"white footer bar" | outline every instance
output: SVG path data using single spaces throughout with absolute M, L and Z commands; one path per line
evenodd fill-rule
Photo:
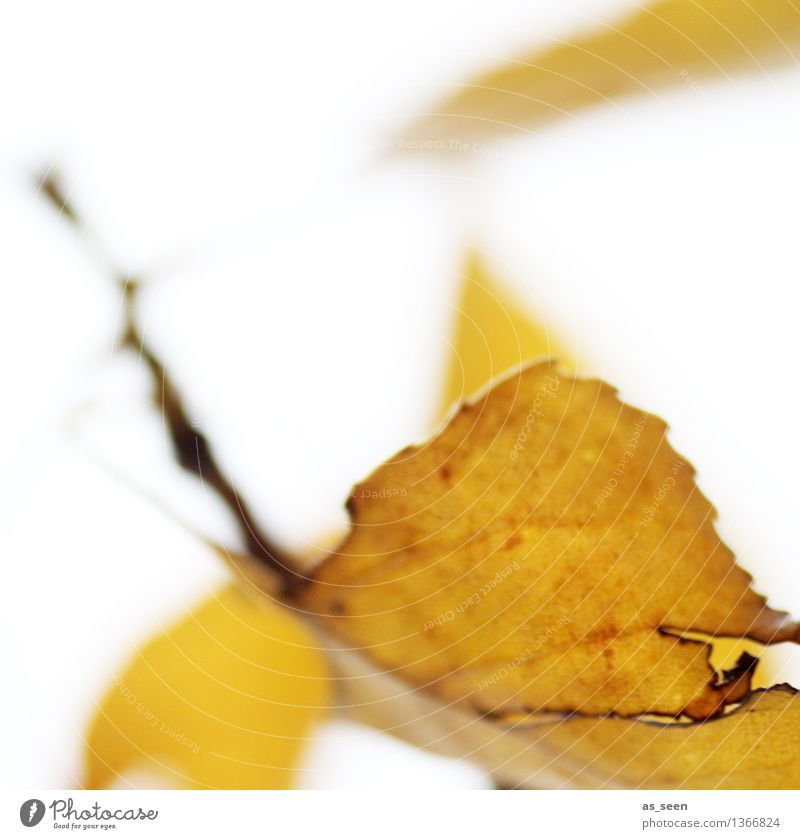
M 315 792 L 157 791 L 87 791 L 25 790 L 3 794 L 0 836 L 75 835 L 157 837 L 223 836 L 228 837 L 319 837 L 325 839 L 364 837 L 428 839 L 432 837 L 481 837 L 485 839 L 553 839 L 559 837 L 683 836 L 692 837 L 800 837 L 800 792 L 601 791 L 481 791 L 377 792 L 372 790 Z

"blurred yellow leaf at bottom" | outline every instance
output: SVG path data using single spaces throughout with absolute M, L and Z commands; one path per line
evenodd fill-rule
M 163 787 L 238 789 L 277 789 L 294 787 L 297 765 L 313 726 L 328 704 L 329 681 L 325 661 L 303 624 L 280 606 L 255 601 L 231 584 L 208 599 L 180 621 L 145 644 L 121 672 L 99 704 L 87 734 L 85 787 L 100 788 L 133 784 L 144 774 Z

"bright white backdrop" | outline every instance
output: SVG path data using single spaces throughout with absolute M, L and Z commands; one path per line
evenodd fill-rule
M 307 550 L 344 521 L 342 502 L 351 484 L 392 452 L 427 433 L 443 367 L 461 256 L 470 244 L 481 248 L 505 279 L 592 370 L 620 386 L 623 396 L 670 419 L 673 442 L 698 468 L 701 487 L 720 509 L 720 530 L 777 607 L 800 609 L 795 529 L 800 450 L 797 441 L 797 221 L 800 70 L 694 87 L 584 115 L 523 142 L 498 145 L 494 155 L 454 167 L 388 159 L 391 130 L 481 66 L 631 5 L 626 0 L 492 3 L 411 0 L 404 3 L 169 4 L 33 3 L 3 11 L 0 26 L 0 346 L 4 396 L 0 424 L 0 490 L 3 642 L 11 686 L 4 691 L 3 750 L 14 786 L 71 786 L 79 774 L 81 732 L 99 691 L 128 650 L 214 588 L 225 575 L 213 556 L 96 461 L 99 455 L 154 490 L 213 536 L 228 536 L 231 526 L 211 502 L 169 468 L 154 419 L 142 406 L 143 381 L 134 364 L 111 356 L 120 316 L 118 295 L 89 253 L 35 196 L 29 176 L 50 163 L 59 166 L 99 238 L 122 267 L 152 277 L 144 322 L 243 492 L 289 546 Z M 325 727 L 309 760 L 310 785 L 481 786 L 479 771 L 438 761 L 353 725 Z

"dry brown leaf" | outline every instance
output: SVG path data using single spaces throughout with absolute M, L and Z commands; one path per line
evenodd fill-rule
M 591 106 L 634 94 L 651 95 L 667 87 L 692 86 L 706 77 L 723 77 L 742 72 L 768 74 L 777 63 L 796 64 L 800 39 L 800 8 L 791 0 L 661 0 L 637 10 L 614 25 L 599 25 L 590 31 L 498 66 L 464 84 L 405 133 L 399 147 L 407 149 L 434 149 L 463 152 L 465 143 L 495 135 L 518 135 Z
M 324 562 L 301 602 L 322 617 L 335 634 L 382 667 L 441 699 L 511 724 L 533 712 L 710 717 L 747 695 L 751 660 L 721 678 L 709 667 L 707 644 L 675 637 L 684 632 L 744 636 L 765 642 L 794 639 L 798 626 L 765 605 L 714 530 L 714 509 L 696 487 L 692 467 L 667 445 L 663 420 L 622 403 L 607 384 L 565 376 L 551 363 L 541 363 L 511 375 L 475 403 L 465 405 L 442 432 L 429 443 L 401 451 L 357 487 L 349 502 L 354 528 L 339 550 Z

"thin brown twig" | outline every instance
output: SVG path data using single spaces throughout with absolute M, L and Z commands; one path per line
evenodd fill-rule
M 136 352 L 148 368 L 154 383 L 153 399 L 164 419 L 170 437 L 175 458 L 180 467 L 214 490 L 234 517 L 248 553 L 271 570 L 279 580 L 282 594 L 289 598 L 304 586 L 307 577 L 293 567 L 293 563 L 262 530 L 249 507 L 220 468 L 207 437 L 189 417 L 180 392 L 169 376 L 163 362 L 144 340 L 136 320 L 136 299 L 140 284 L 136 278 L 116 269 L 116 279 L 123 292 L 125 307 L 125 330 L 120 346 Z M 38 190 L 58 212 L 60 216 L 81 232 L 85 231 L 85 224 L 62 188 L 58 178 L 51 170 L 36 182 Z

